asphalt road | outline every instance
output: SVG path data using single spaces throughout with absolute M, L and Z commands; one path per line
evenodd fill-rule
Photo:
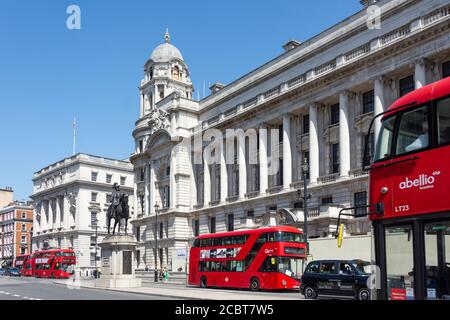
M 0 279 L 0 300 L 177 300 L 173 298 L 166 298 L 159 296 L 145 295 L 119 292 L 97 289 L 81 288 L 74 286 L 68 281 L 68 285 L 54 283 L 51 279 L 22 278 L 2 277 Z

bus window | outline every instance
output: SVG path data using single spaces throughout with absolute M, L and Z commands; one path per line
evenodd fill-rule
M 400 155 L 414 151 L 420 150 L 429 147 L 429 133 L 428 114 L 428 110 L 427 106 L 425 106 L 403 114 L 400 125 L 399 130 L 397 141 L 396 154 Z
M 261 266 L 259 271 L 262 272 L 277 272 L 278 270 L 278 262 L 276 257 L 267 257 Z
M 396 117 L 387 118 L 383 123 L 380 134 L 377 144 L 375 156 L 375 161 L 383 160 L 391 156 L 391 149 L 394 129 Z
M 450 99 L 446 99 L 441 101 L 437 103 L 438 122 L 439 145 L 440 144 L 446 144 L 450 143 Z

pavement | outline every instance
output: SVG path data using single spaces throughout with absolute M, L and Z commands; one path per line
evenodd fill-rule
M 266 292 L 268 291 L 253 292 L 247 289 L 234 289 L 212 288 L 202 288 L 181 284 L 159 282 L 157 283 L 145 283 L 144 286 L 136 288 L 126 288 L 96 289 L 100 290 L 133 294 L 139 294 L 162 297 L 170 299 L 203 300 L 290 300 L 300 300 L 305 298 L 297 291 L 286 291 Z M 95 288 L 95 280 L 76 280 L 71 279 L 67 280 L 50 280 L 59 285 L 72 286 L 82 288 Z

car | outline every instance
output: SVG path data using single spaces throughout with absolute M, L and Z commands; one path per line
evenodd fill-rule
M 304 295 L 306 299 L 317 299 L 318 297 L 329 298 L 341 298 L 363 300 L 371 300 L 371 292 L 367 284 L 371 275 L 371 263 L 363 260 L 318 260 L 309 262 L 301 279 L 300 293 Z
M 0 276 L 4 276 L 6 274 L 6 270 L 2 268 L 0 268 Z
M 6 274 L 10 276 L 16 277 L 20 277 L 21 276 L 19 268 L 13 267 L 8 269 Z

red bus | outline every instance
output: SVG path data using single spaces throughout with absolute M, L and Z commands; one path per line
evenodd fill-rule
M 53 250 L 48 250 L 38 251 L 34 253 L 32 265 L 33 269 L 33 276 L 40 278 L 60 278 L 64 279 L 69 277 L 74 274 L 74 270 L 76 262 L 76 258 L 74 250 L 62 249 L 55 249 Z
M 24 265 L 22 269 L 21 270 L 21 276 L 29 277 L 33 276 L 34 263 L 33 256 L 34 255 L 29 255 L 29 256 L 24 263 Z
M 296 228 L 284 226 L 278 226 L 249 230 L 243 230 L 216 234 L 202 235 L 196 238 L 190 252 L 189 263 L 189 284 L 204 287 L 250 288 L 253 292 L 262 289 L 266 290 L 289 289 L 299 289 L 303 263 L 306 256 L 306 245 L 303 233 Z
M 23 270 L 24 270 L 27 263 L 31 256 L 28 254 L 24 255 L 22 255 L 16 256 L 16 257 L 14 261 L 14 267 L 18 268 L 19 269 L 22 276 L 23 276 Z
M 370 165 L 370 203 L 378 208 L 377 212 L 369 212 L 370 217 L 373 222 L 376 264 L 380 269 L 380 288 L 377 292 L 377 299 L 450 299 L 450 293 L 450 77 L 442 80 L 414 91 L 397 100 L 388 110 L 379 116 L 382 124 L 373 161 Z

